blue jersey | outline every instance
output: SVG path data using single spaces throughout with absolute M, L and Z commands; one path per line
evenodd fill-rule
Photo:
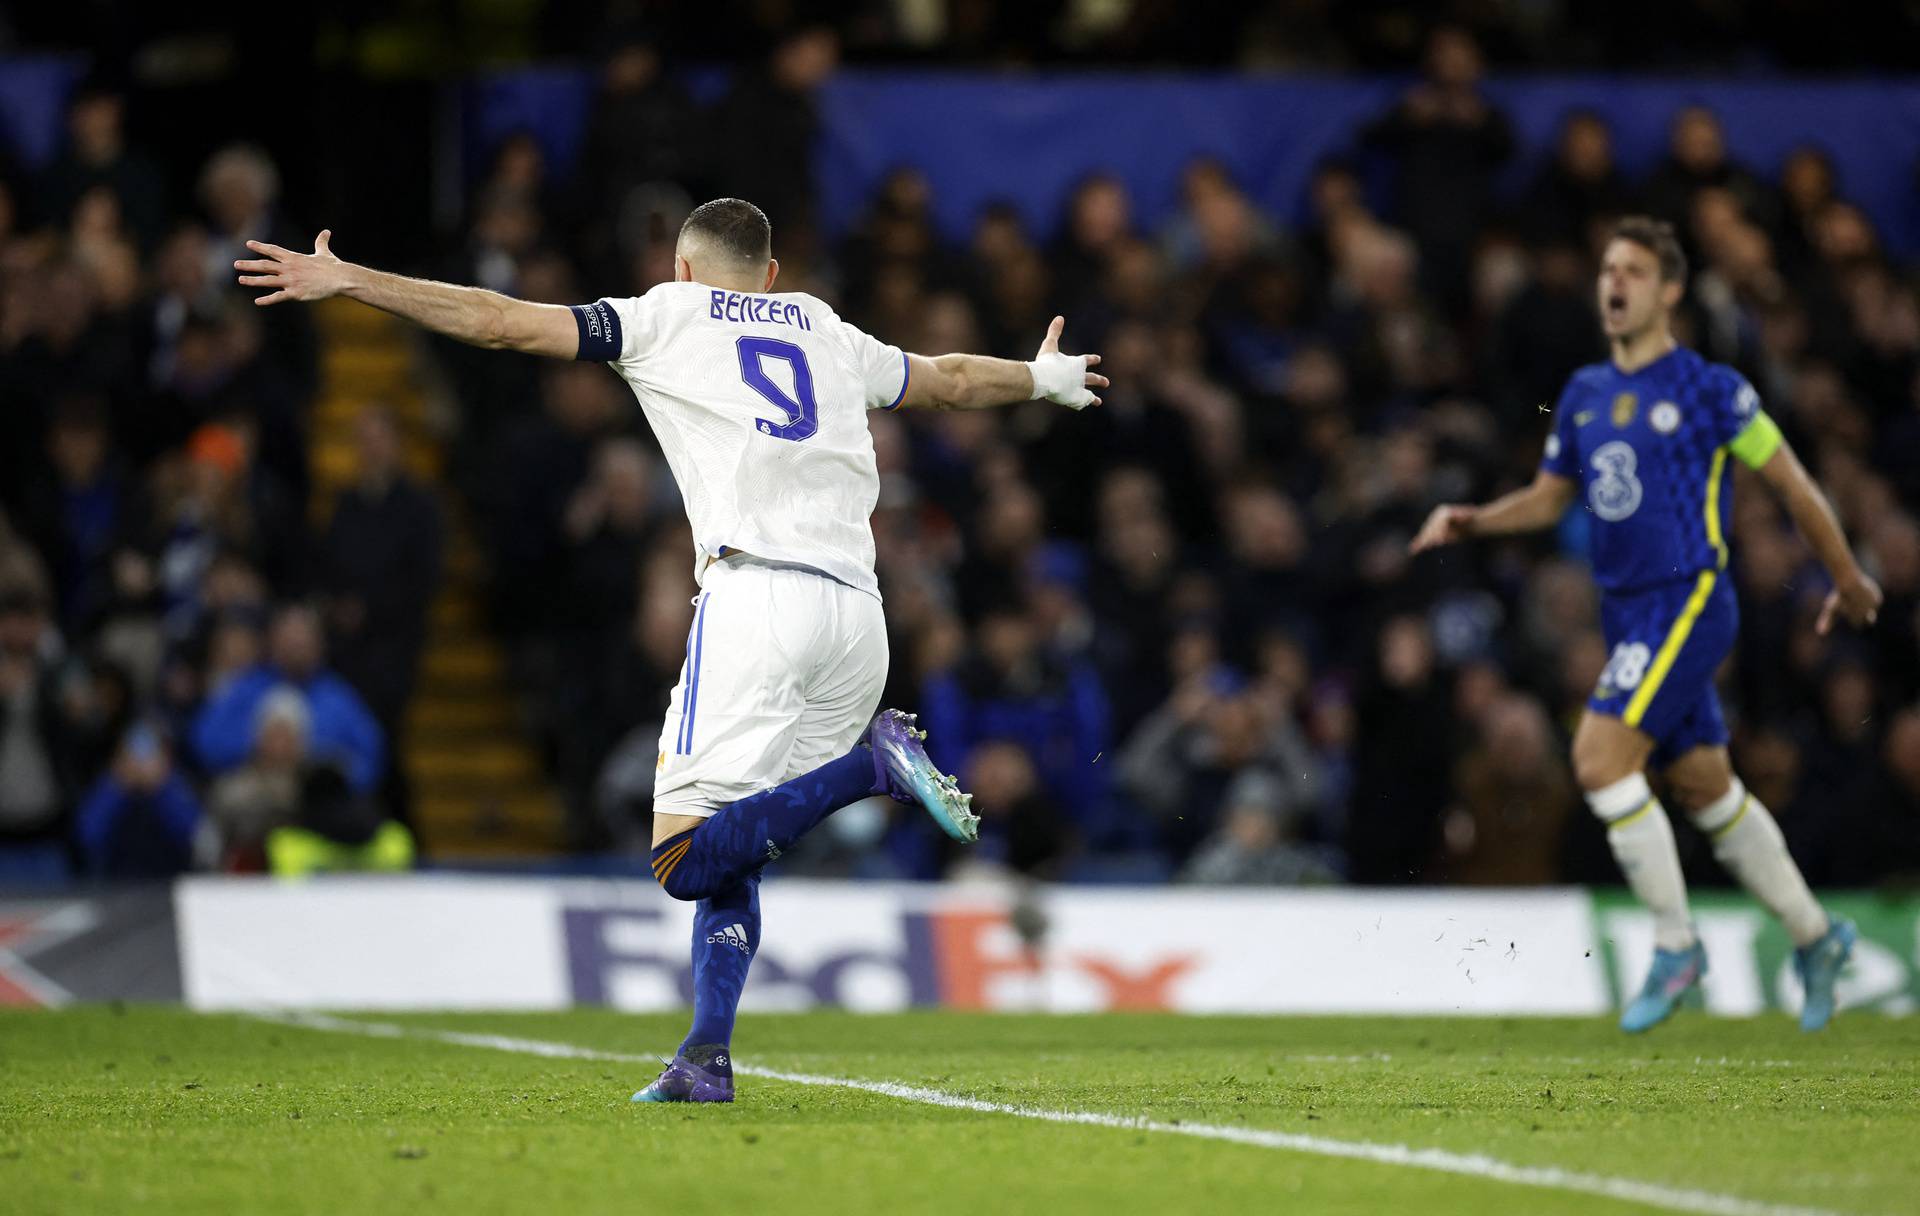
M 1577 481 L 1592 522 L 1592 562 L 1596 581 L 1605 593 L 1632 592 L 1723 569 L 1728 558 L 1723 528 L 1731 503 L 1731 477 L 1726 467 L 1730 449 L 1757 467 L 1778 447 L 1778 430 L 1763 416 L 1756 391 L 1738 372 L 1678 347 L 1637 371 L 1628 374 L 1609 362 L 1586 366 L 1573 373 L 1560 397 L 1542 465 L 1544 470 Z

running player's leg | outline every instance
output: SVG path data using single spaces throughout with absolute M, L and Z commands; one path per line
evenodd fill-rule
M 1702 695 L 1711 692 L 1714 673 L 1731 644 L 1737 608 L 1719 573 L 1710 571 L 1689 582 L 1604 601 L 1602 615 L 1611 654 L 1576 741 L 1576 773 L 1596 814 L 1607 823 L 1609 843 L 1632 889 L 1653 914 L 1655 949 L 1647 980 L 1621 1016 L 1622 1029 L 1641 1032 L 1666 1019 L 1706 973 L 1707 961 L 1691 922 L 1683 875 L 1670 819 L 1649 785 L 1643 768 L 1661 746 L 1669 743 Z
M 1674 800 L 1711 840 L 1716 858 L 1739 882 L 1780 920 L 1797 946 L 1806 946 L 1824 936 L 1830 926 L 1826 913 L 1817 902 L 1788 851 L 1785 840 L 1770 812 L 1734 775 L 1726 747 L 1716 743 L 1691 747 L 1664 771 Z
M 1593 812 L 1606 826 L 1609 846 L 1631 888 L 1653 915 L 1655 944 L 1661 951 L 1688 951 L 1695 943 L 1684 879 L 1670 820 L 1647 780 L 1644 769 L 1654 747 L 1652 739 L 1615 717 L 1589 709 L 1583 716 L 1572 744 L 1575 775 Z
M 1788 850 L 1784 837 L 1765 805 L 1750 793 L 1733 773 L 1716 700 L 1696 714 L 1702 725 L 1692 732 L 1698 740 L 1665 770 L 1675 800 L 1712 842 L 1716 859 L 1756 898 L 1780 920 L 1795 944 L 1795 964 L 1806 993 L 1800 1021 L 1804 1029 L 1820 1030 L 1833 1016 L 1838 975 L 1851 953 L 1857 930 L 1850 922 L 1832 920 L 1814 896 Z

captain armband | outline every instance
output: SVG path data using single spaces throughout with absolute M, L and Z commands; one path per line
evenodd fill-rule
M 1731 452 L 1750 468 L 1759 469 L 1768 462 L 1783 442 L 1783 436 L 1777 424 L 1765 412 L 1758 412 L 1729 445 Z

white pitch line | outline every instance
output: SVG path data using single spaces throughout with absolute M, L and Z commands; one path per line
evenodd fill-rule
M 850 1089 L 919 1104 L 1041 1121 L 1174 1135 L 1446 1173 L 1524 1186 L 1588 1194 L 1706 1216 L 1841 1216 L 1831 1210 L 1768 1203 L 1725 1194 L 1545 1166 L 1520 1165 L 1477 1154 L 1464 1154 L 1441 1149 L 1352 1141 L 1269 1130 L 1156 1120 L 1086 1111 L 1054 1110 L 981 1100 L 939 1090 L 893 1082 L 800 1073 L 735 1064 L 735 1073 L 808 1086 Z M 566 1043 L 347 1019 L 318 1014 L 288 1012 L 253 1014 L 260 1020 L 313 1030 L 392 1039 L 415 1039 L 550 1058 L 594 1060 L 659 1066 L 660 1057 L 609 1051 Z

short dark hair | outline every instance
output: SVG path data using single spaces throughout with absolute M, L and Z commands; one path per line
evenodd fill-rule
M 1689 273 L 1686 258 L 1672 223 L 1646 216 L 1630 216 L 1622 219 L 1615 225 L 1610 235 L 1611 240 L 1625 240 L 1645 248 L 1656 256 L 1662 280 L 1685 285 Z
M 697 236 L 732 258 L 744 263 L 765 263 L 771 259 L 771 224 L 764 212 L 752 203 L 734 198 L 719 198 L 700 205 L 689 214 L 681 229 L 681 237 Z

